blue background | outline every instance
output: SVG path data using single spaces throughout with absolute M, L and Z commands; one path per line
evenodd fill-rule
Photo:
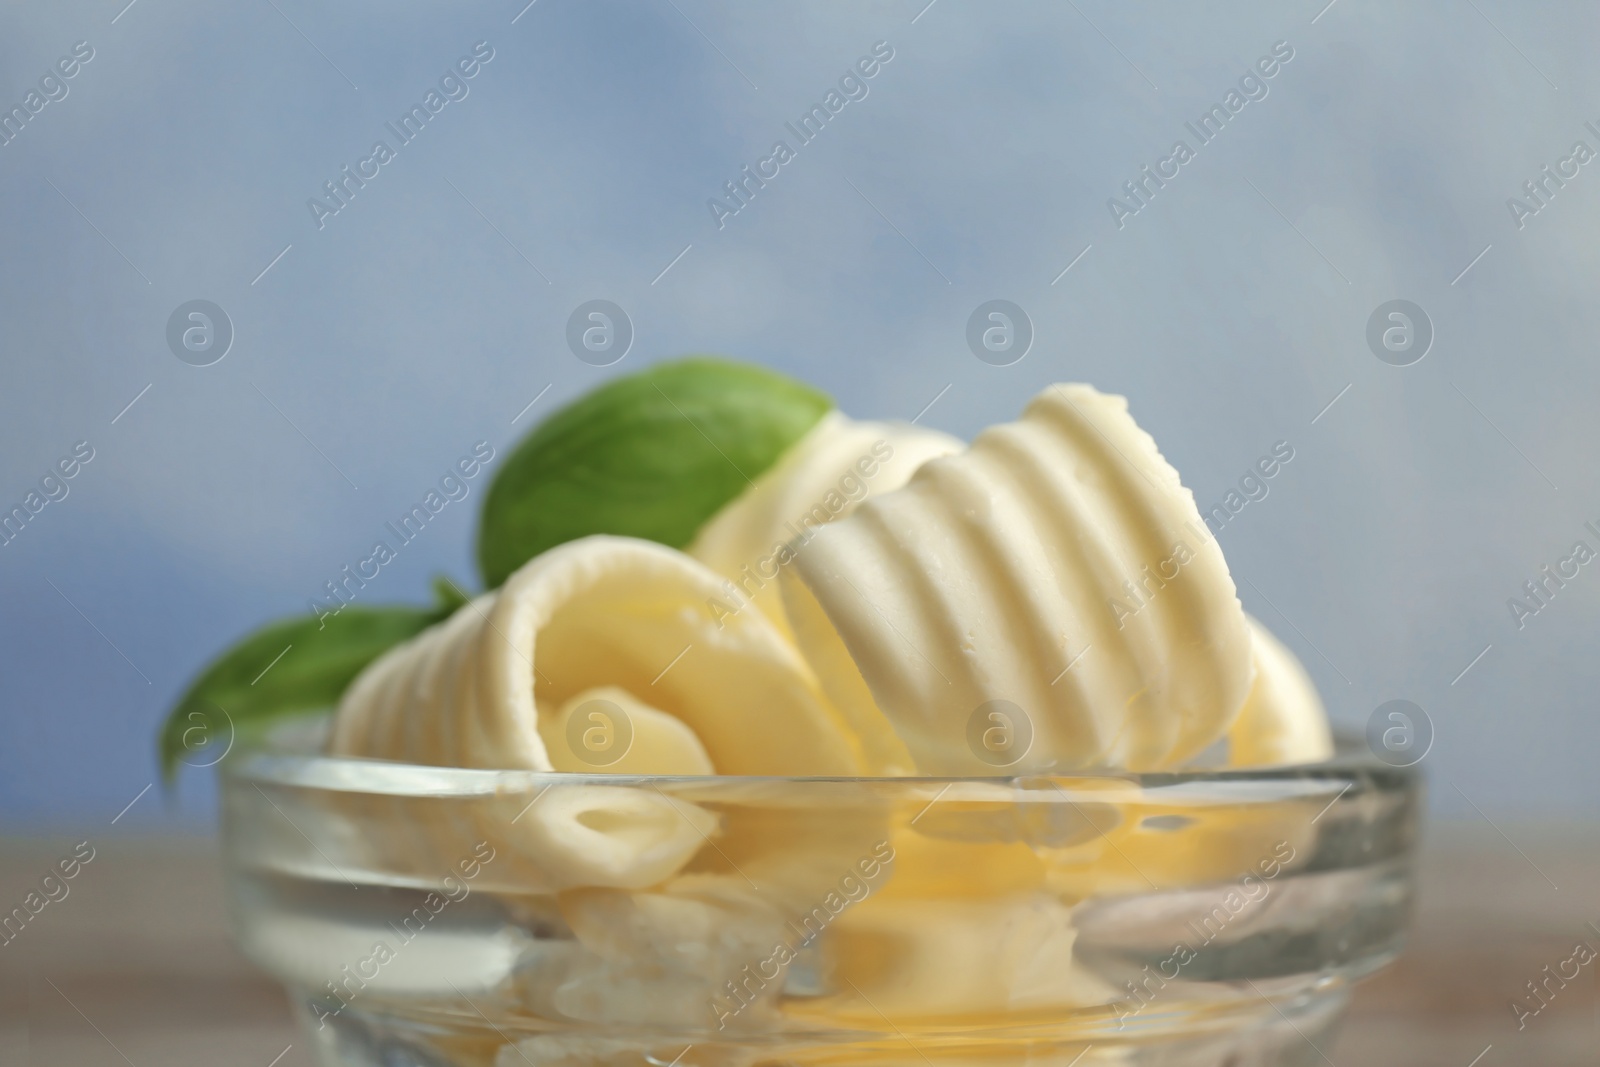
M 0 825 L 31 827 L 110 819 L 156 777 L 153 734 L 168 707 L 206 660 L 264 620 L 295 613 L 480 438 L 503 453 L 540 415 L 612 376 L 691 350 L 736 354 L 816 382 L 856 416 L 913 417 L 964 436 L 1013 416 L 1046 382 L 1081 379 L 1124 394 L 1206 507 L 1282 439 L 1296 456 L 1220 534 L 1246 603 L 1304 659 L 1339 723 L 1359 729 L 1385 700 L 1413 699 L 1434 722 L 1432 803 L 1444 814 L 1510 819 L 1591 815 L 1600 805 L 1596 568 L 1587 567 L 1520 631 L 1505 602 L 1600 520 L 1594 345 L 1600 164 L 1586 166 L 1519 230 L 1505 202 L 1600 122 L 1599 9 L 1570 2 L 1528 10 L 1503 0 L 1463 3 L 1001 4 L 953 0 L 785 6 L 662 0 L 431 5 L 257 0 L 230 6 L 116 0 L 0 13 L 0 105 L 10 108 L 80 39 L 96 55 L 0 154 L 0 504 L 9 509 L 80 439 L 96 457 L 0 556 Z M 305 203 L 370 145 L 479 40 L 495 51 L 469 88 L 319 230 Z M 895 57 L 741 212 L 719 229 L 706 204 L 881 40 Z M 1119 230 L 1106 201 L 1157 159 L 1277 41 L 1295 55 L 1213 142 Z M 363 591 L 367 602 L 422 600 L 434 572 L 476 586 L 470 548 L 482 480 Z M 624 306 L 638 333 L 628 358 L 608 369 L 580 363 L 564 344 L 567 315 L 594 297 Z M 976 360 L 963 339 L 969 313 L 995 297 L 1022 305 L 1037 331 L 1027 358 L 1003 369 Z M 227 358 L 203 369 L 177 360 L 164 341 L 168 315 L 192 298 L 218 302 L 237 330 Z M 1421 304 L 1436 330 L 1427 358 L 1402 369 L 1377 360 L 1364 339 L 1372 310 L 1395 297 Z M 214 803 L 209 771 L 188 771 L 175 802 L 145 794 L 123 825 L 206 823 Z

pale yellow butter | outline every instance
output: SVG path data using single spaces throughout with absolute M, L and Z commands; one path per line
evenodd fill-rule
M 875 710 L 890 721 L 923 774 L 995 774 L 997 764 L 977 751 L 972 723 L 996 706 L 1032 735 L 1013 771 L 1105 767 L 1148 769 L 1178 766 L 1225 735 L 1253 682 L 1252 637 L 1220 550 L 1200 519 L 1191 494 L 1127 411 L 1126 401 L 1082 385 L 1062 385 L 1041 392 L 1017 422 L 986 429 L 966 452 L 928 461 L 904 488 L 869 500 L 848 517 L 819 530 L 785 573 L 785 595 L 798 640 L 812 662 L 828 665 L 823 680 L 852 721 L 868 720 Z

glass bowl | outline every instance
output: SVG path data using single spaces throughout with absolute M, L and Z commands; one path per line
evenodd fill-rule
M 773 1064 L 1300 1064 L 1321 1062 L 1353 982 L 1395 958 L 1409 913 L 1420 791 L 1417 773 L 1384 765 L 1345 741 L 1334 761 L 1290 769 L 956 779 L 637 777 L 455 769 L 303 756 L 244 755 L 223 772 L 223 838 L 232 924 L 242 951 L 285 984 L 323 1065 L 502 1067 L 648 1063 L 658 1067 Z

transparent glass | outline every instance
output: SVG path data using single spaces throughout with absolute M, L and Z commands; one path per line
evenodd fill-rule
M 1330 763 L 1280 770 L 971 779 L 657 778 L 449 769 L 356 760 L 260 755 L 237 759 L 224 771 L 223 830 L 232 920 L 241 949 L 285 984 L 323 1065 L 479 1065 L 714 1064 L 1296 1064 L 1320 1062 L 1354 981 L 1394 959 L 1409 912 L 1420 790 L 1414 770 L 1392 768 L 1345 744 Z

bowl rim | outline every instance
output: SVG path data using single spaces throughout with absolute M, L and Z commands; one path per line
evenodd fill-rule
M 371 758 L 250 751 L 224 761 L 219 768 L 225 786 L 265 785 L 381 795 L 424 797 L 463 797 L 513 794 L 560 786 L 594 786 L 633 787 L 669 784 L 681 787 L 735 789 L 786 786 L 823 790 L 829 787 L 858 786 L 920 790 L 966 784 L 989 788 L 1008 787 L 1024 792 L 1052 783 L 1061 788 L 1090 783 L 1167 792 L 1187 786 L 1273 784 L 1280 788 L 1295 782 L 1333 782 L 1386 777 L 1412 786 L 1421 779 L 1420 765 L 1396 766 L 1376 758 L 1359 735 L 1335 732 L 1335 756 L 1317 763 L 1243 768 L 1214 767 L 1142 772 L 1108 769 L 1090 769 L 1003 775 L 829 776 L 794 775 L 640 775 L 434 766 Z

